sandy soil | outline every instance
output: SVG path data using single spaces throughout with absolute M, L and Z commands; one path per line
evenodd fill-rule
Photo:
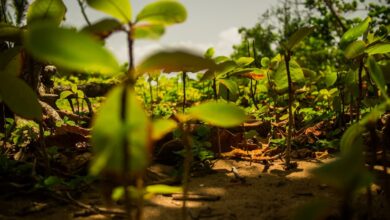
M 295 210 L 300 206 L 317 198 L 326 198 L 334 201 L 335 211 L 339 201 L 337 193 L 329 187 L 322 185 L 314 180 L 308 171 L 322 163 L 303 161 L 298 162 L 298 169 L 291 171 L 283 171 L 282 162 L 275 162 L 266 173 L 262 173 L 264 166 L 243 161 L 225 160 L 220 160 L 215 163 L 212 174 L 191 178 L 190 187 L 190 192 L 194 194 L 202 194 L 221 197 L 218 201 L 188 201 L 189 213 L 189 219 L 288 219 L 292 217 Z M 83 209 L 77 206 L 64 203 L 40 195 L 28 196 L 18 195 L 7 199 L 0 199 L 0 219 L 122 219 L 118 216 L 92 215 L 85 213 L 85 217 L 74 217 L 83 213 Z M 145 204 L 144 219 L 153 220 L 180 219 L 182 202 L 174 200 L 168 196 L 158 195 Z M 105 205 L 98 190 L 91 189 L 86 193 L 82 194 L 78 200 L 86 204 L 104 207 Z M 233 166 L 237 168 L 239 174 L 245 178 L 245 183 L 236 180 L 231 170 Z

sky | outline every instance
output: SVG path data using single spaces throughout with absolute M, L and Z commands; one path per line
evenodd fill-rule
M 239 27 L 252 27 L 263 13 L 277 3 L 277 0 L 181 0 L 180 2 L 186 7 L 188 14 L 186 22 L 180 24 L 167 27 L 165 34 L 158 40 L 139 40 L 135 42 L 134 52 L 136 64 L 154 51 L 165 48 L 182 48 L 191 49 L 196 51 L 202 53 L 210 47 L 214 47 L 216 51 L 216 55 L 230 55 L 233 50 L 232 45 L 237 44 L 241 41 L 241 37 L 238 32 Z M 115 54 L 119 61 L 123 62 L 127 61 L 128 54 L 127 53 L 126 36 L 123 34 L 115 34 L 108 39 L 106 46 Z M 64 0 L 67 10 L 65 25 L 74 26 L 81 28 L 86 24 L 76 0 Z M 133 17 L 147 4 L 156 0 L 132 0 Z M 86 12 L 91 21 L 97 21 L 108 16 L 93 9 L 87 8 Z

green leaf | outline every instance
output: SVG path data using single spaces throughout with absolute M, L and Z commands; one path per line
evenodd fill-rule
M 379 54 L 390 53 L 390 44 L 388 43 L 379 43 L 368 47 L 365 52 L 369 54 L 370 55 Z
M 216 77 L 215 75 L 215 71 L 209 70 L 207 70 L 203 75 L 201 79 L 200 78 L 200 82 L 206 81 L 207 80 L 211 80 L 215 78 Z
M 21 48 L 19 47 L 15 47 L 5 50 L 4 52 L 0 53 L 0 75 L 3 74 L 8 74 L 16 76 L 19 76 L 21 72 L 22 68 L 22 59 Z
M 238 92 L 238 86 L 236 82 L 232 80 L 228 79 L 219 79 L 218 82 L 223 85 L 229 90 L 230 94 L 230 95 L 235 96 L 237 96 Z
M 204 55 L 204 57 L 210 59 L 214 56 L 215 52 L 215 49 L 213 47 L 209 47 L 211 48 L 208 48 Z
M 63 91 L 62 93 L 61 91 L 60 98 L 60 99 L 64 99 L 69 97 L 70 96 L 74 94 L 72 91 Z
M 160 194 L 164 194 L 181 193 L 183 191 L 182 187 L 172 186 L 165 185 L 159 184 L 157 185 L 151 185 L 147 186 L 145 190 L 146 190 L 147 193 Z
M 390 101 L 388 99 L 386 102 L 382 102 L 382 103 L 376 106 L 367 114 L 361 119 L 360 123 L 363 127 L 364 126 L 368 124 L 376 124 L 378 120 L 388 109 L 390 105 Z
M 49 21 L 58 26 L 64 20 L 66 11 L 67 10 L 65 5 L 62 0 L 35 0 L 30 6 L 27 12 L 27 24 L 30 25 L 35 22 L 38 23 L 44 21 Z
M 125 24 L 125 23 L 129 23 L 131 22 L 132 10 L 129 0 L 87 0 L 87 4 L 91 7 L 95 9 L 105 13 L 112 16 L 117 19 L 121 22 Z
M 2 74 L 0 77 L 0 95 L 5 104 L 16 114 L 28 119 L 41 120 L 42 118 L 42 110 L 40 105 L 38 102 L 38 97 L 30 87 L 22 80 L 13 75 L 6 74 Z
M 362 134 L 364 130 L 364 128 L 359 124 L 355 124 L 351 126 L 350 126 L 344 133 L 340 141 L 340 150 L 343 155 L 350 154 L 356 154 L 352 152 L 361 151 L 363 143 Z
M 116 173 L 123 173 L 123 156 L 125 140 L 126 139 L 128 151 L 132 158 L 129 158 L 130 166 L 130 172 L 135 173 L 143 172 L 149 163 L 150 129 L 150 122 L 143 108 L 137 100 L 135 92 L 129 89 L 126 90 L 127 95 L 126 102 L 126 121 L 124 122 L 121 118 L 122 101 L 124 90 L 123 84 L 110 91 L 105 101 L 101 106 L 94 120 L 92 132 L 92 144 L 95 152 L 95 156 L 90 169 L 91 174 L 95 175 L 104 170 Z
M 219 96 L 228 101 L 230 101 L 235 102 L 238 98 L 238 87 L 237 83 L 231 80 L 225 79 L 221 79 L 217 81 L 219 82 L 218 92 Z
M 285 62 L 281 62 L 278 67 L 276 71 L 272 74 L 271 73 L 271 77 L 274 81 L 276 86 L 276 89 L 280 92 L 286 91 L 288 88 L 288 83 L 286 67 Z M 293 83 L 300 83 L 304 81 L 304 75 L 302 69 L 296 61 L 292 60 L 289 63 L 291 78 Z
M 165 136 L 167 134 L 177 128 L 177 124 L 174 120 L 168 119 L 158 119 L 160 120 L 153 121 L 152 128 L 152 139 L 155 141 L 159 140 Z
M 76 95 L 76 97 L 80 99 L 84 99 L 85 95 L 83 91 L 79 90 L 76 92 L 77 97 Z
M 313 82 L 315 82 L 315 80 L 317 77 L 317 73 L 314 71 L 306 68 L 302 68 L 303 73 L 305 77 L 309 79 Z M 336 78 L 337 80 L 337 75 Z
M 133 35 L 134 39 L 159 39 L 165 32 L 165 28 L 163 25 L 157 24 L 137 24 L 133 26 Z
M 89 33 L 97 36 L 101 39 L 104 39 L 108 37 L 112 33 L 121 29 L 122 28 L 122 24 L 120 23 L 115 19 L 103 19 L 89 26 L 89 25 L 85 27 L 80 31 L 82 32 Z
M 137 16 L 136 21 L 137 22 L 143 21 L 151 23 L 158 24 L 169 25 L 177 23 L 181 23 L 185 21 L 187 17 L 187 13 L 185 7 L 180 3 L 176 1 L 168 0 L 163 0 L 148 4 L 144 7 Z
M 188 51 L 180 50 L 176 50 L 174 51 L 170 51 L 166 52 L 166 51 L 157 52 L 153 54 L 144 60 L 137 68 L 137 74 L 150 73 L 154 72 L 157 70 L 162 70 L 167 73 L 172 72 L 182 72 L 180 71 L 196 72 L 202 70 L 211 69 L 215 69 L 215 64 L 212 60 L 204 58 L 204 57 L 193 53 Z
M 254 58 L 250 57 L 241 57 L 237 60 L 236 61 L 237 65 L 242 66 L 246 66 L 254 62 Z
M 278 119 L 282 121 L 289 119 L 287 118 L 289 118 L 289 114 L 285 114 L 283 115 Z
M 44 185 L 47 187 L 51 187 L 62 183 L 62 179 L 58 178 L 60 177 L 54 176 L 51 176 L 47 177 L 44 181 Z
M 229 60 L 221 63 L 218 63 L 215 69 L 215 76 L 218 78 L 222 78 L 227 76 L 225 75 L 237 68 L 237 64 L 233 61 Z
M 114 56 L 99 43 L 89 36 L 83 33 L 78 33 L 69 29 L 58 28 L 46 23 L 34 24 L 27 32 L 24 38 L 24 43 L 27 50 L 35 57 L 40 60 L 51 62 L 55 65 L 72 70 L 83 72 L 94 72 L 112 74 L 120 71 L 120 67 Z
M 349 59 L 352 59 L 361 55 L 364 54 L 366 48 L 366 44 L 363 41 L 359 40 L 357 41 L 355 41 L 348 45 L 344 52 L 345 57 Z
M 373 80 L 380 91 L 382 96 L 383 96 L 388 99 L 386 88 L 386 84 L 382 70 L 376 62 L 374 58 L 371 56 L 369 56 L 368 59 L 368 66 L 371 74 L 370 75 Z
M 136 199 L 139 198 L 143 196 L 145 201 L 147 199 L 145 194 L 144 189 L 139 190 L 139 189 L 134 186 L 129 186 L 128 189 L 130 195 L 132 199 Z M 117 201 L 124 197 L 124 187 L 117 187 L 112 190 L 111 198 L 113 201 Z
M 201 120 L 208 123 L 216 126 L 225 127 L 230 127 L 237 126 L 244 122 L 247 118 L 245 111 L 240 108 L 232 103 L 214 102 L 207 102 L 189 109 L 188 113 L 191 118 Z
M 351 28 L 343 34 L 341 41 L 342 42 L 348 42 L 356 40 L 358 37 L 363 35 L 364 33 L 368 28 L 371 21 L 371 18 L 369 17 L 368 16 L 365 20 L 356 26 Z
M 262 67 L 267 68 L 269 66 L 270 60 L 268 57 L 264 57 L 261 59 L 261 63 Z
M 9 41 L 15 42 L 20 40 L 22 31 L 18 27 L 12 26 L 12 25 L 0 22 L 0 40 Z
M 298 45 L 298 43 L 302 41 L 307 35 L 311 34 L 311 33 L 314 29 L 314 27 L 304 27 L 302 28 L 301 28 L 292 35 L 289 39 L 286 44 L 286 49 L 291 50 Z
M 218 56 L 214 58 L 215 62 L 218 64 L 229 61 L 230 59 L 228 57 L 224 56 Z
M 327 72 L 325 76 L 325 82 L 327 87 L 330 87 L 334 85 L 337 80 L 337 72 L 329 71 L 331 72 Z

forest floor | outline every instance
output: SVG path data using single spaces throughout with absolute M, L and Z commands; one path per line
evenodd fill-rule
M 209 199 L 216 201 L 188 201 L 188 219 L 233 219 L 290 219 L 299 207 L 316 199 L 326 199 L 330 201 L 332 207 L 327 213 L 328 219 L 338 219 L 338 210 L 341 200 L 338 192 L 326 185 L 320 183 L 313 179 L 309 171 L 314 168 L 333 159 L 303 161 L 298 161 L 298 168 L 290 171 L 284 170 L 282 161 L 276 161 L 265 171 L 264 166 L 246 161 L 224 160 L 215 161 L 213 168 L 208 174 L 195 175 L 190 180 L 190 193 L 196 195 L 202 195 Z M 72 196 L 68 194 L 63 196 L 65 201 L 61 201 L 60 195 L 54 196 L 49 196 L 45 193 L 41 194 L 31 194 L 15 193 L 8 196 L 0 195 L 0 219 L 18 220 L 23 219 L 80 219 L 123 219 L 123 212 L 117 204 L 108 207 L 97 184 L 93 184 L 81 193 Z M 174 200 L 174 196 L 158 195 L 145 203 L 144 210 L 144 219 L 151 220 L 180 219 L 181 213 L 182 201 Z M 171 167 L 163 165 L 155 165 L 153 169 L 157 172 L 170 172 Z M 231 171 L 232 167 L 236 168 L 240 176 L 244 178 L 244 181 L 239 181 Z M 87 207 L 97 207 L 107 214 L 98 214 Z M 374 202 L 378 207 L 374 209 L 386 212 L 381 202 Z

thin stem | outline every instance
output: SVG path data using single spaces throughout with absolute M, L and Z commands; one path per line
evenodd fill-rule
M 339 25 L 342 29 L 342 30 L 344 34 L 347 30 L 347 27 L 345 26 L 337 12 L 335 10 L 333 6 L 333 2 L 330 0 L 325 0 L 325 3 L 328 8 Z
M 182 73 L 183 90 L 183 110 L 182 108 L 183 113 L 185 112 L 186 100 L 186 79 L 187 73 L 185 72 Z
M 132 35 L 132 24 L 129 24 L 129 27 L 130 31 L 128 33 L 128 44 L 129 62 L 128 76 L 131 80 L 135 80 L 133 79 L 134 67 L 134 56 L 133 51 L 134 41 Z
M 82 0 L 78 0 L 78 3 L 80 7 L 81 11 L 82 14 L 84 18 L 88 25 L 89 26 L 91 26 L 91 23 L 85 11 L 85 8 L 83 3 Z
M 43 158 L 47 170 L 50 174 L 51 171 L 49 158 L 46 149 L 46 144 L 44 134 L 43 122 L 39 122 L 39 143 L 41 150 Z
M 222 153 L 221 139 L 220 134 L 220 129 L 221 128 L 217 127 L 217 138 L 218 152 L 218 157 L 221 157 Z
M 218 157 L 221 157 L 222 151 L 221 140 L 220 133 L 220 129 L 221 128 L 217 127 L 217 139 L 218 153 Z M 218 99 L 217 92 L 216 82 L 216 78 L 214 78 L 213 81 L 212 86 L 214 93 L 214 100 L 216 101 Z
M 160 87 L 159 82 L 159 76 L 157 76 L 156 79 L 156 103 L 159 104 L 160 103 L 159 98 Z
M 182 123 L 181 125 L 180 125 L 183 132 L 183 139 L 185 150 L 185 158 L 183 166 L 184 166 L 183 170 L 183 177 L 182 181 L 183 187 L 183 197 L 182 216 L 182 220 L 185 220 L 187 217 L 187 207 L 186 205 L 188 196 L 189 186 L 190 168 L 192 159 L 191 142 L 190 136 L 187 125 Z
M 123 140 L 123 144 L 122 148 L 123 152 L 123 177 L 124 181 L 123 182 L 125 202 L 125 207 L 128 218 L 132 220 L 131 194 L 129 190 L 129 179 L 128 177 L 130 173 L 131 168 L 130 159 L 132 157 L 131 150 L 129 146 L 131 143 L 131 135 L 130 137 L 131 132 L 127 132 Z M 128 39 L 129 63 L 128 75 L 129 81 L 125 83 L 124 88 L 121 99 L 121 110 L 120 114 L 122 123 L 126 123 L 127 119 L 127 115 L 130 115 L 129 112 L 130 107 L 129 106 L 130 103 L 127 103 L 128 95 L 128 89 L 132 89 L 134 85 L 134 81 L 133 74 L 134 70 L 133 55 L 133 48 L 132 27 L 132 23 L 129 24 Z
M 361 120 L 360 119 L 360 111 L 361 103 L 363 96 L 363 88 L 362 73 L 364 65 L 363 60 L 363 58 L 361 58 L 359 63 L 358 78 L 358 92 L 357 107 L 356 112 L 357 116 L 357 121 Z
M 390 118 L 387 118 L 383 131 L 383 136 L 382 155 L 382 164 L 383 168 L 384 184 L 385 187 L 384 188 L 385 192 L 390 192 L 390 184 L 389 177 L 387 173 L 387 164 L 388 162 L 386 156 L 387 158 L 387 149 L 389 149 L 390 145 Z M 387 193 L 386 196 L 389 201 L 390 199 L 390 193 Z
M 143 177 L 142 175 L 139 175 L 136 180 L 136 183 L 137 191 L 140 192 L 138 198 L 137 207 L 136 218 L 137 220 L 141 220 L 143 215 L 143 195 L 143 188 L 144 184 Z
M 129 161 L 131 157 L 130 152 L 128 147 L 131 142 L 131 140 L 129 140 L 129 133 L 131 132 L 127 132 L 123 139 L 122 154 L 123 152 L 123 162 L 122 166 L 123 170 L 123 177 L 124 197 L 125 209 L 127 217 L 132 220 L 131 209 L 131 197 L 129 189 L 129 180 L 128 176 L 130 169 L 130 165 Z M 121 110 L 120 115 L 122 123 L 125 124 L 127 119 L 127 97 L 128 95 L 127 88 L 126 84 L 122 93 L 121 102 Z
M 215 79 L 214 77 L 212 86 L 214 93 L 214 98 L 216 101 L 218 97 L 217 93 L 216 78 Z
M 8 139 L 8 135 L 6 123 L 6 117 L 5 113 L 6 109 L 5 108 L 5 104 L 3 103 L 1 103 L 2 111 L 3 114 L 2 114 L 1 118 L 4 130 L 3 148 L 4 151 L 6 148 L 6 143 Z
M 375 163 L 377 159 L 376 155 L 377 147 L 379 144 L 379 140 L 378 136 L 376 132 L 376 123 L 369 123 L 367 126 L 368 131 L 369 129 L 370 137 L 369 151 L 371 154 L 371 158 L 368 158 L 372 161 L 369 161 L 369 168 L 370 172 L 373 172 Z M 368 219 L 371 219 L 372 215 L 372 210 L 373 206 L 372 202 L 373 202 L 371 187 L 371 185 L 370 184 L 367 188 L 367 215 Z
M 150 104 L 150 110 L 153 117 L 153 89 L 152 84 L 150 78 L 148 81 L 149 86 L 150 98 L 151 99 Z
M 88 113 L 89 111 L 88 116 L 92 117 L 93 113 L 93 110 L 91 102 L 87 96 L 85 96 L 84 99 L 87 105 L 88 111 Z
M 253 84 L 253 80 L 251 78 L 250 81 L 250 92 L 251 98 L 256 109 L 259 110 L 258 105 L 257 107 L 257 102 L 255 98 L 255 92 L 253 86 L 254 88 Z
M 288 52 L 285 55 L 285 62 L 287 74 L 288 82 L 288 91 L 289 95 L 288 104 L 288 112 L 289 116 L 288 127 L 287 142 L 286 155 L 285 160 L 286 158 L 286 167 L 289 168 L 290 166 L 291 155 L 290 157 L 291 150 L 291 146 L 292 130 L 293 122 L 292 105 L 293 95 L 292 86 L 292 82 L 289 65 L 290 57 L 291 56 L 290 51 L 286 51 Z

